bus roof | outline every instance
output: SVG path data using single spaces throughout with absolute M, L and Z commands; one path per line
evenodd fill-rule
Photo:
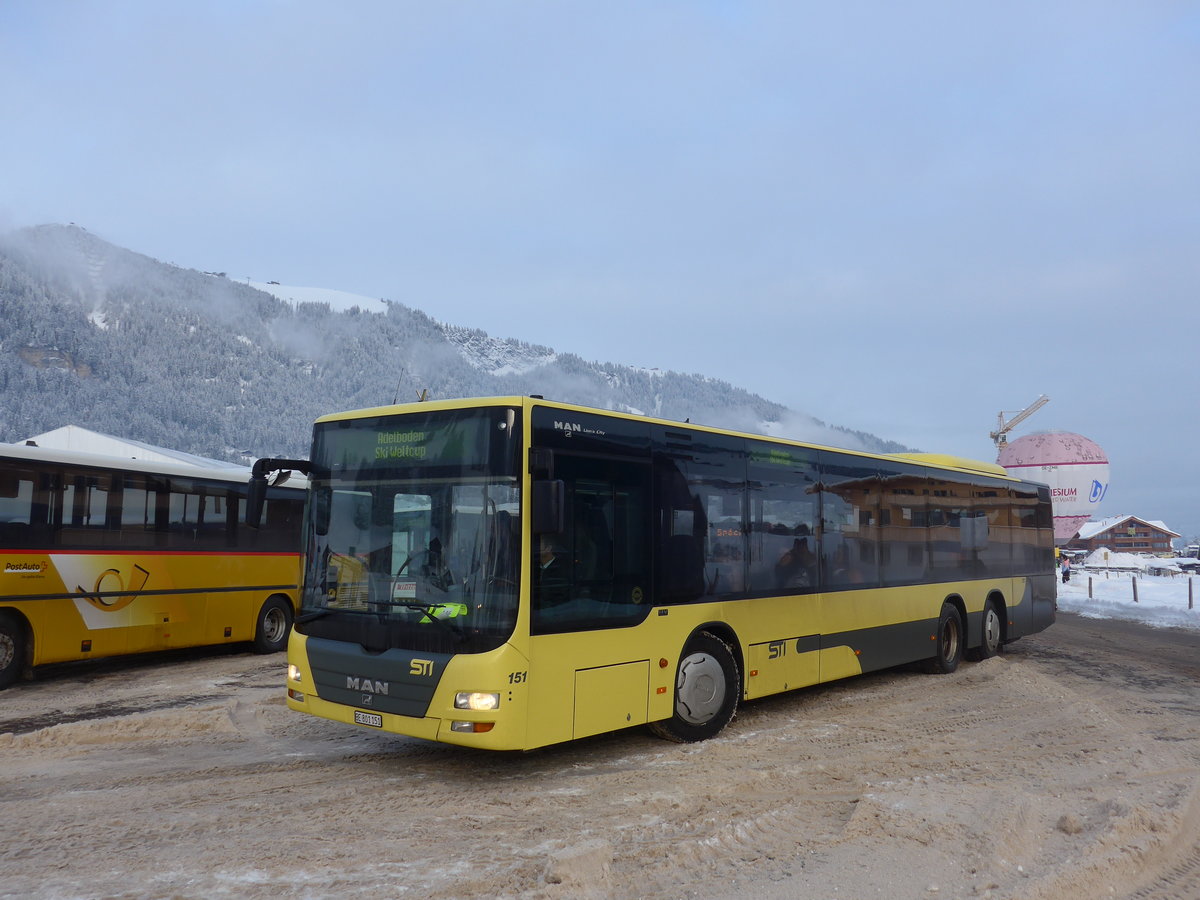
M 379 416 L 496 406 L 519 407 L 526 409 L 541 406 L 608 416 L 700 431 L 767 441 L 794 446 L 844 453 L 870 459 L 890 459 L 925 466 L 991 476 L 1012 481 L 1020 481 L 998 464 L 945 454 L 917 452 L 907 453 L 880 453 L 836 447 L 797 440 L 672 420 L 637 414 L 548 400 L 538 396 L 500 396 L 433 401 L 425 401 L 340 412 L 319 417 L 316 424 Z
M 248 481 L 252 469 L 231 464 L 224 470 L 191 465 L 181 462 L 165 462 L 141 460 L 75 450 L 63 450 L 20 444 L 0 444 L 0 464 L 8 465 L 14 462 L 47 463 L 164 475 L 195 479 L 204 479 L 243 483 Z M 306 479 L 297 473 L 295 482 L 280 486 L 304 489 Z
M 910 461 L 924 465 L 932 465 L 940 467 L 966 470 L 978 473 L 1009 478 L 1013 477 L 1003 467 L 996 463 L 990 463 L 952 455 L 933 453 L 888 453 L 887 457 L 906 461 Z

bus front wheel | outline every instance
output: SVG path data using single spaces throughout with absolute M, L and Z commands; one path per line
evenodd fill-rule
M 727 643 L 711 633 L 701 632 L 690 640 L 679 663 L 676 680 L 674 715 L 669 719 L 651 724 L 651 729 L 660 737 L 677 742 L 695 742 L 715 736 L 732 720 L 737 708 L 741 686 L 737 659 Z
M 258 615 L 255 632 L 254 646 L 257 653 L 274 653 L 286 648 L 293 617 L 292 605 L 286 598 L 279 596 L 271 596 L 263 605 Z
M 0 613 L 0 688 L 7 687 L 19 678 L 23 670 L 27 655 L 27 635 L 22 623 L 15 616 Z
M 947 602 L 942 605 L 935 636 L 936 653 L 928 662 L 929 672 L 936 674 L 949 674 L 956 670 L 962 657 L 964 640 L 964 632 L 961 615 L 958 610 L 952 603 Z

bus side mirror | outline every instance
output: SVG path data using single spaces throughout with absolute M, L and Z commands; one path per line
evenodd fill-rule
M 531 507 L 531 526 L 534 535 L 555 534 L 565 532 L 565 483 L 561 480 L 534 480 L 532 484 Z
M 246 524 L 255 528 L 260 527 L 267 488 L 267 483 L 265 475 L 253 475 L 250 480 L 248 486 L 246 516 Z
M 309 461 L 274 458 L 259 458 L 252 467 L 247 492 L 245 521 L 247 525 L 258 528 L 261 522 L 268 484 L 268 473 L 285 470 L 289 471 L 299 471 L 307 475 L 311 473 L 311 465 Z M 275 483 L 283 483 L 286 473 Z

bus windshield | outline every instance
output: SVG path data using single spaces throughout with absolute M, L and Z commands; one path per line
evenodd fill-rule
M 310 636 L 356 642 L 373 653 L 392 649 L 437 652 L 480 652 L 500 646 L 511 634 L 516 622 L 519 574 L 520 498 L 517 459 L 517 412 L 505 407 L 321 423 L 314 438 L 311 494 L 306 517 L 306 563 L 298 630 Z

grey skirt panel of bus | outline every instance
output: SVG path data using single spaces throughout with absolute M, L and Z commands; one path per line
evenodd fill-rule
M 312 678 L 317 694 L 321 699 L 350 706 L 419 718 L 424 717 L 451 654 L 389 650 L 379 654 L 368 654 L 357 644 L 311 637 L 306 644 Z

